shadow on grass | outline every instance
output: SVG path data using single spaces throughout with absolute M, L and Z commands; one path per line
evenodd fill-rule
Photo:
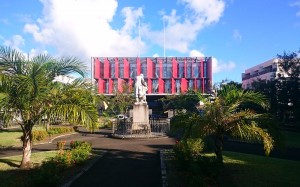
M 22 132 L 22 129 L 18 128 L 10 128 L 12 129 L 9 128 L 7 129 L 0 129 L 0 133 L 3 132 Z
M 10 167 L 14 167 L 18 168 L 19 166 L 19 165 L 14 163 L 11 159 L 6 159 L 0 158 L 0 163 L 4 163 L 10 166 Z

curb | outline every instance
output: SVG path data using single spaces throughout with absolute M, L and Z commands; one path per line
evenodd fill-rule
M 81 172 L 80 172 L 71 179 L 66 183 L 61 186 L 62 187 L 67 187 L 71 186 L 73 182 L 86 172 L 101 158 L 108 152 L 104 150 L 103 151 L 102 150 L 103 154 L 97 158 L 96 158 L 88 163 L 85 167 L 84 166 Z
M 57 136 L 51 139 L 48 143 L 52 143 L 52 141 L 58 138 L 71 135 L 78 134 L 80 133 L 77 132 L 73 132 L 75 133 L 66 134 Z
M 166 174 L 167 175 L 165 162 L 164 155 L 164 151 L 166 150 L 160 150 L 160 159 L 161 171 L 162 187 L 166 187 L 168 186 L 167 182 L 167 178 Z

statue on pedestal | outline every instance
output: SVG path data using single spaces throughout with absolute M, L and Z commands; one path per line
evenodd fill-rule
M 135 94 L 136 100 L 135 104 L 147 103 L 146 98 L 146 92 L 148 89 L 147 84 L 144 80 L 144 78 L 143 74 L 138 75 L 140 76 L 136 76 L 135 85 Z

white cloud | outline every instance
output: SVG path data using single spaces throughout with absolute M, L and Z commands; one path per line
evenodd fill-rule
M 240 30 L 235 29 L 233 32 L 233 38 L 238 41 L 241 41 L 242 40 L 242 36 L 240 32 L 238 31 Z
M 69 55 L 76 56 L 88 61 L 91 56 L 137 56 L 141 53 L 142 54 L 154 44 L 163 47 L 164 43 L 164 32 L 165 34 L 165 49 L 177 51 L 183 53 L 188 53 L 191 43 L 195 41 L 199 32 L 205 27 L 211 24 L 218 22 L 224 11 L 225 5 L 224 0 L 179 0 L 186 10 L 184 14 L 179 15 L 175 9 L 168 14 L 161 14 L 162 18 L 165 22 L 165 29 L 157 30 L 151 30 L 150 23 L 141 23 L 141 33 L 142 41 L 139 40 L 138 31 L 138 20 L 144 17 L 143 9 L 139 7 L 124 7 L 121 12 L 124 19 L 123 25 L 116 29 L 111 26 L 117 10 L 118 4 L 117 0 L 107 0 L 103 1 L 87 0 L 41 0 L 43 7 L 43 13 L 41 17 L 34 22 L 28 22 L 24 27 L 24 31 L 31 34 L 35 40 L 45 46 L 51 46 L 55 48 L 59 55 Z M 147 39 L 147 45 L 144 43 Z
M 190 57 L 204 57 L 205 55 L 201 52 L 197 50 L 191 50 L 189 54 Z
M 233 70 L 236 66 L 236 64 L 234 62 L 230 61 L 227 63 L 225 63 L 221 61 L 220 62 L 215 58 L 213 58 L 212 61 L 212 69 L 213 73 L 217 73 L 225 71 L 229 71 Z
M 116 0 L 94 1 L 96 0 L 42 0 L 44 8 L 43 11 L 43 16 L 34 23 L 24 25 L 24 31 L 32 34 L 35 40 L 43 44 L 51 45 L 55 47 L 59 53 L 59 55 L 70 55 L 80 57 L 85 60 L 90 58 L 92 56 L 137 56 L 139 50 L 143 50 L 144 45 L 143 43 L 139 44 L 138 36 L 132 37 L 131 33 L 137 22 L 139 17 L 143 16 L 142 8 L 125 8 L 121 11 L 124 15 L 125 25 L 119 30 L 114 30 L 110 25 L 116 12 L 118 4 Z
M 152 55 L 154 56 L 152 57 L 158 57 L 160 56 L 156 53 Z
M 226 71 L 230 71 L 234 69 L 236 66 L 236 64 L 234 62 L 230 61 L 227 63 L 221 62 L 223 61 L 218 61 L 218 59 L 214 57 L 212 59 L 212 73 L 217 73 Z M 205 53 L 204 55 L 201 51 L 196 50 L 192 50 L 189 52 L 189 56 L 192 57 L 205 57 Z
M 14 35 L 11 39 L 5 40 L 3 44 L 7 46 L 9 46 L 16 49 L 20 49 L 20 47 L 22 47 L 25 43 L 25 42 L 24 38 L 20 35 Z
M 200 30 L 209 25 L 213 23 L 218 22 L 224 11 L 225 7 L 225 2 L 222 0 L 209 0 L 211 1 L 203 0 L 180 0 L 187 10 L 185 15 L 178 15 L 176 10 L 173 9 L 169 15 L 163 13 L 163 19 L 165 23 L 165 33 L 164 30 L 155 31 L 145 30 L 145 36 L 150 40 L 156 44 L 161 46 L 165 45 L 165 47 L 167 49 L 178 51 L 183 53 L 188 52 L 190 44 L 195 40 Z M 165 44 L 164 43 L 164 37 L 165 39 Z
M 291 6 L 295 7 L 300 8 L 300 0 L 296 1 L 292 2 L 294 3 L 290 3 L 290 7 Z M 299 17 L 300 17 L 300 11 L 299 9 L 296 13 L 296 16 Z

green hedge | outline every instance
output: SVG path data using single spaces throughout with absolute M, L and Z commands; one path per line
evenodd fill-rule
M 48 131 L 44 130 L 33 130 L 32 133 L 32 141 L 34 142 L 38 141 L 42 141 L 49 137 L 56 135 L 65 134 L 75 132 L 74 128 L 72 127 L 62 126 L 64 127 L 51 127 Z

